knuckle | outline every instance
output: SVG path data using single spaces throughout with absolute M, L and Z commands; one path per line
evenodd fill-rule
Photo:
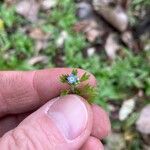
M 20 149 L 24 150 L 29 149 L 36 149 L 35 145 L 33 141 L 32 136 L 27 129 L 20 127 L 19 127 L 15 129 L 11 132 L 11 139 L 13 142 L 16 149 Z
M 46 131 L 45 125 L 37 120 L 29 123 L 31 124 L 29 125 L 23 125 L 19 126 L 14 130 L 12 131 L 11 136 L 13 142 L 18 149 L 25 150 L 29 149 L 36 150 L 47 150 L 55 147 L 55 138 L 52 134 L 48 134 L 47 129 Z
M 30 125 L 28 124 L 29 120 L 27 120 L 25 119 L 22 124 L 21 124 L 16 128 L 15 129 L 10 131 L 4 135 L 0 141 L 0 146 L 3 146 L 5 150 L 27 150 L 43 150 L 56 149 L 60 149 L 60 145 L 63 146 L 65 142 L 61 136 L 60 137 L 59 133 L 54 132 L 52 127 L 49 126 L 49 123 L 44 120 L 40 121 L 42 120 L 36 119 L 36 121 L 31 121 L 30 120 Z

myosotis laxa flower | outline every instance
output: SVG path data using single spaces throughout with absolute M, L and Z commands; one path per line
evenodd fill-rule
M 79 88 L 80 83 L 81 83 L 88 80 L 90 77 L 90 75 L 86 73 L 83 74 L 79 79 L 78 74 L 78 73 L 77 69 L 73 69 L 71 73 L 72 74 L 61 75 L 60 77 L 60 81 L 63 83 L 65 83 L 69 85 L 70 87 L 70 89 L 61 91 L 61 95 L 74 94 L 80 95 L 81 96 L 86 99 L 89 103 L 92 103 L 94 99 L 97 94 L 97 92 L 96 88 L 87 83 L 88 84 L 83 85 L 85 86 L 82 85 L 82 89 L 80 86 Z
M 67 78 L 69 84 L 77 84 L 79 80 L 79 79 L 76 75 L 72 74 L 70 74 Z

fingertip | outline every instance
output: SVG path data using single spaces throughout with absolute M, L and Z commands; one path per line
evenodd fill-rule
M 62 134 L 66 132 L 66 137 L 70 134 L 69 139 L 75 139 L 75 137 L 78 137 L 87 131 L 90 133 L 91 133 L 93 120 L 92 111 L 88 103 L 81 97 L 77 95 L 71 94 L 70 95 L 62 96 L 58 98 L 59 99 L 54 102 L 56 103 L 53 103 L 48 112 L 50 118 L 55 122 L 56 122 L 57 127 L 61 129 L 59 130 L 63 130 Z M 60 116 L 64 116 L 64 117 L 60 117 Z M 67 126 L 68 128 L 68 129 L 66 128 Z M 65 129 L 64 127 L 65 125 Z M 64 119 L 65 118 L 65 121 Z
M 28 134 L 28 137 L 32 137 L 31 139 L 35 146 L 36 145 L 40 144 L 38 142 L 42 143 L 42 147 L 47 145 L 50 149 L 54 149 L 53 145 L 56 145 L 57 149 L 63 149 L 61 150 L 70 149 L 80 149 L 90 135 L 90 134 L 92 130 L 93 118 L 93 114 L 90 105 L 81 97 L 76 95 L 70 94 L 72 95 L 63 96 L 50 100 L 50 101 L 40 108 L 35 112 L 29 116 L 17 127 L 15 131 L 21 131 L 18 129 L 23 129 L 24 132 L 25 130 L 25 135 Z M 36 139 L 37 135 L 39 140 Z M 17 132 L 16 133 L 18 136 Z
M 67 84 L 64 84 L 60 82 L 60 76 L 64 74 L 71 74 L 71 73 L 73 69 L 71 68 L 51 68 L 53 69 L 48 69 L 37 71 L 36 72 L 34 78 L 34 86 L 38 92 L 40 99 L 47 101 L 52 98 L 59 96 L 61 90 L 69 88 Z M 94 76 L 93 75 L 89 73 L 87 73 L 91 75 L 90 76 L 89 80 L 84 82 L 81 86 L 88 83 L 89 84 L 93 86 L 96 86 L 96 80 Z M 81 77 L 86 71 L 82 69 L 77 69 L 78 71 L 78 76 Z
M 61 91 L 69 88 L 68 84 L 61 83 L 60 78 L 61 75 L 65 74 L 69 74 L 71 73 L 73 69 L 71 68 L 53 68 L 51 69 L 40 70 L 34 71 L 5 71 L 0 73 L 0 93 L 1 91 L 0 98 L 0 117 L 2 117 L 8 114 L 13 114 L 22 113 L 30 111 L 39 107 L 51 99 L 55 97 L 59 96 Z M 96 84 L 96 81 L 93 75 L 90 75 L 90 79 L 89 80 L 84 82 L 80 87 L 87 83 L 93 86 L 97 85 Z M 80 69 L 78 69 L 78 74 L 80 78 L 85 72 L 84 70 Z
M 104 150 L 103 143 L 102 145 L 101 141 L 94 137 L 90 136 L 86 142 L 82 147 L 81 150 L 94 150 L 92 149 L 97 150 Z
M 111 131 L 111 126 L 110 121 L 108 115 L 102 108 L 97 105 L 93 104 L 92 106 L 93 114 L 93 124 L 92 135 L 100 139 L 102 139 L 109 135 Z

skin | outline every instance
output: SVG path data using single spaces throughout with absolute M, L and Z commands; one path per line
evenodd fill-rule
M 105 138 L 109 133 L 111 129 L 110 124 L 107 113 L 100 107 L 96 105 L 90 105 L 83 98 L 79 97 L 81 103 L 85 108 L 86 113 L 87 117 L 87 121 L 86 125 L 82 130 L 81 134 L 74 139 L 68 140 L 65 139 L 55 125 L 52 118 L 45 115 L 45 110 L 55 103 L 56 99 L 62 89 L 66 89 L 69 87 L 65 84 L 62 84 L 59 80 L 59 76 L 63 74 L 69 74 L 73 69 L 65 68 L 56 68 L 52 69 L 48 69 L 44 70 L 23 72 L 24 71 L 0 71 L 0 109 L 0 145 L 1 149 L 8 150 L 8 149 L 23 150 L 29 149 L 34 150 L 48 149 L 77 150 L 92 150 L 94 146 L 95 150 L 103 150 L 103 146 L 99 139 Z M 70 95 L 64 99 L 62 106 L 63 105 L 72 99 L 78 97 L 74 95 Z M 93 75 L 91 75 L 88 83 L 92 85 L 92 86 L 96 86 L 96 81 Z M 85 71 L 80 69 L 77 69 L 80 77 Z

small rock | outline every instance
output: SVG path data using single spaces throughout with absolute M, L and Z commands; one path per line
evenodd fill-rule
M 144 149 L 142 150 L 150 150 L 150 146 L 144 144 L 143 147 Z
M 100 37 L 99 27 L 97 22 L 95 21 L 97 20 L 89 20 L 88 22 L 87 20 L 87 25 L 85 26 L 84 31 L 88 40 L 90 41 L 88 42 L 94 42 L 99 35 Z
M 49 35 L 45 33 L 39 28 L 32 28 L 34 29 L 30 29 L 29 34 L 30 37 L 35 40 L 42 40 L 50 38 L 49 37 Z
M 93 10 L 91 5 L 85 2 L 80 2 L 82 3 L 78 3 L 77 6 L 77 16 L 78 18 L 83 20 L 84 19 L 88 19 L 93 17 Z
M 126 148 L 126 144 L 124 138 L 122 134 L 113 133 L 107 137 L 106 140 L 105 150 L 122 150 Z
M 117 35 L 113 33 L 111 33 L 106 40 L 105 46 L 105 50 L 109 58 L 113 60 L 114 59 L 116 58 L 116 54 L 117 52 L 120 48 L 120 47 L 117 41 L 119 41 L 117 39 Z
M 42 5 L 41 6 L 43 10 L 48 10 L 56 6 L 57 2 L 57 0 L 43 0 Z
M 139 47 L 133 36 L 132 32 L 130 31 L 126 31 L 123 33 L 122 34 L 121 38 L 124 43 L 125 45 L 126 43 L 126 46 L 129 46 L 127 47 L 135 51 L 136 52 L 137 51 L 138 52 L 139 51 Z
M 122 36 L 122 40 L 128 47 L 132 49 L 133 46 L 132 42 L 133 44 L 133 37 L 131 32 L 127 31 L 123 33 Z
M 34 0 L 21 0 L 23 1 L 19 1 L 16 6 L 16 9 L 17 13 L 23 16 L 28 20 L 32 22 L 35 22 L 37 19 L 38 11 L 39 13 L 40 3 L 38 1 Z
M 122 31 L 126 30 L 126 29 L 128 25 L 128 17 L 126 13 L 124 12 L 123 8 L 119 5 L 118 5 L 114 7 L 111 6 L 110 3 L 112 1 L 108 0 L 93 0 L 93 4 L 94 8 L 97 12 L 98 13 L 113 26 L 120 31 Z
M 105 31 L 101 31 L 99 28 L 99 27 L 98 23 L 94 20 L 83 20 L 85 21 L 81 21 L 76 24 L 74 28 L 76 32 L 83 32 L 85 35 L 88 41 L 92 43 L 96 41 L 97 38 L 102 36 L 103 35 Z
M 148 105 L 144 107 L 141 112 L 139 118 L 136 123 L 136 126 L 137 130 L 143 134 L 150 134 L 150 105 Z
M 35 51 L 36 53 L 34 54 L 38 55 L 40 51 L 46 48 L 47 48 L 48 44 L 48 41 L 50 37 L 50 34 L 44 32 L 39 28 L 31 28 L 33 29 L 29 29 L 29 36 L 33 39 L 35 40 Z
M 98 30 L 94 29 L 89 30 L 87 33 L 86 31 L 86 36 L 88 40 L 88 41 L 92 43 L 96 41 L 97 37 L 99 37 L 99 35 L 100 35 Z
M 150 39 L 149 42 L 148 42 L 145 44 L 144 49 L 145 51 L 149 51 L 150 49 Z
M 143 90 L 139 90 L 137 96 L 140 98 L 144 97 L 144 91 Z
M 119 114 L 119 120 L 123 121 L 124 120 L 132 113 L 135 107 L 136 98 L 135 97 L 128 100 L 124 101 L 120 109 Z
M 84 30 L 88 24 L 90 22 L 86 20 L 83 21 L 80 21 L 75 24 L 74 28 L 75 32 L 84 32 Z
M 87 53 L 88 57 L 90 57 L 94 55 L 96 51 L 97 50 L 93 47 L 91 47 L 87 49 Z
M 67 32 L 66 31 L 62 31 L 60 34 L 60 35 L 56 42 L 57 47 L 62 47 L 65 41 L 68 37 L 69 36 Z
M 46 49 L 48 46 L 48 40 L 37 40 L 35 44 L 35 52 L 36 50 L 35 54 L 38 55 L 40 51 Z
M 41 56 L 43 55 L 39 56 L 36 56 L 31 58 L 28 62 L 28 64 L 33 66 L 34 65 L 38 63 L 40 63 L 47 64 L 48 62 L 48 57 L 46 56 Z

